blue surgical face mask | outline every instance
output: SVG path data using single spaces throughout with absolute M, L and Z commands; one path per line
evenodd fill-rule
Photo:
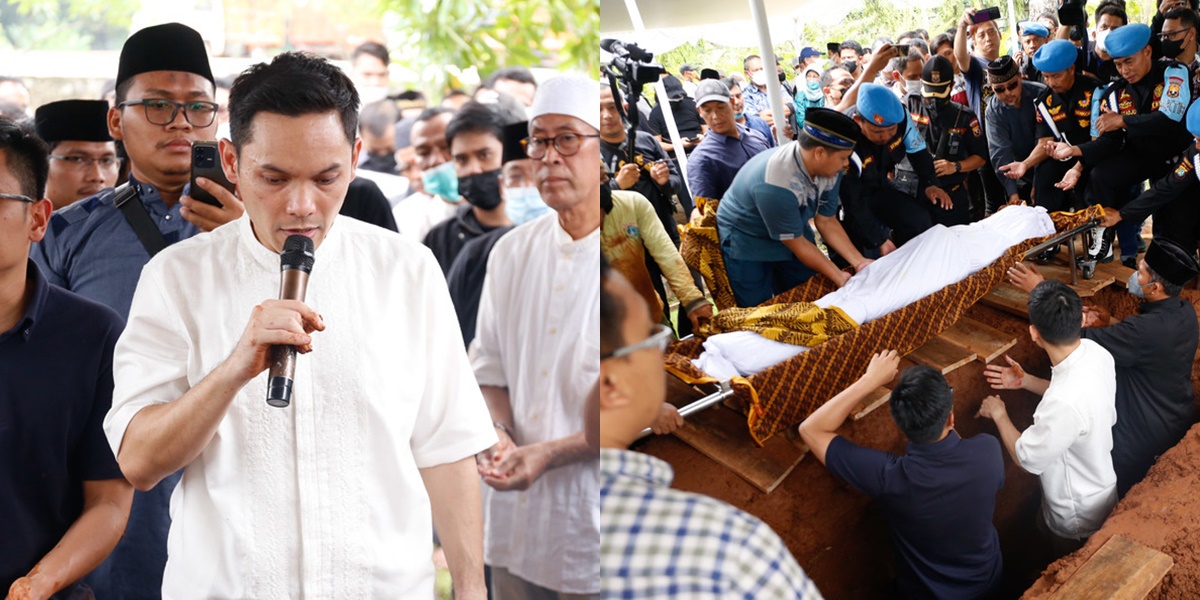
M 743 118 L 745 114 L 744 111 L 743 112 L 739 112 L 734 114 L 734 116 L 735 120 L 739 120 Z
M 1138 279 L 1138 274 L 1136 271 L 1130 275 L 1128 280 L 1127 287 L 1129 293 L 1139 298 L 1144 298 L 1144 293 L 1141 285 Z
M 537 187 L 517 187 L 509 188 L 505 187 L 503 191 L 505 200 L 505 212 L 515 225 L 521 225 L 547 213 L 551 210 L 542 199 Z
M 806 84 L 808 90 L 813 91 L 819 91 L 820 89 L 819 81 L 807 81 Z
M 452 203 L 459 203 L 462 199 L 458 192 L 458 178 L 453 163 L 447 162 L 435 167 L 422 171 L 421 176 L 424 187 L 426 193 L 438 196 Z

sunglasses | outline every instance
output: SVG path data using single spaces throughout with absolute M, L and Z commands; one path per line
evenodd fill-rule
M 996 93 L 1004 93 L 1013 90 L 1017 88 L 1021 85 L 1020 79 L 1019 78 L 1007 85 L 1002 85 L 992 84 L 992 90 Z

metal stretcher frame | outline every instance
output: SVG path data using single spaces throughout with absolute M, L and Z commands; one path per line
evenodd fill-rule
M 1099 223 L 1099 218 L 1092 218 L 1082 224 L 1050 237 L 1025 251 L 1022 256 L 1026 259 L 1036 256 L 1048 249 L 1066 242 L 1068 246 L 1073 285 L 1078 284 L 1078 272 L 1075 259 L 1076 254 L 1073 241 L 1075 237 L 1090 230 Z M 685 419 L 689 416 L 704 410 L 724 401 L 735 394 L 731 380 L 715 382 L 715 391 L 679 409 L 680 416 Z M 639 432 L 638 439 L 653 433 L 650 427 Z M 690 339 L 694 336 L 686 336 L 684 340 Z

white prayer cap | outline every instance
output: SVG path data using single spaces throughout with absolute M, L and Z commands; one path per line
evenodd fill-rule
M 597 81 L 579 74 L 563 74 L 555 77 L 539 85 L 530 110 L 530 124 L 537 117 L 548 114 L 558 114 L 577 118 L 599 131 L 599 98 L 600 85 Z

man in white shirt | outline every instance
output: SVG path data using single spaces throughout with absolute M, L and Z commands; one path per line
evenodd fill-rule
M 495 600 L 538 598 L 593 598 L 599 595 L 599 510 L 598 459 L 585 440 L 582 409 L 599 373 L 599 330 L 600 170 L 598 81 L 568 74 L 548 81 L 538 88 L 532 108 L 526 152 L 536 161 L 535 181 L 545 203 L 554 211 L 513 230 L 497 242 L 490 256 L 479 309 L 476 337 L 471 346 L 472 363 L 501 442 L 477 457 L 485 488 L 485 560 L 492 568 L 492 590 Z
M 1028 472 L 1040 476 L 1043 498 L 1039 527 L 1048 535 L 1056 559 L 1076 550 L 1099 529 L 1117 501 L 1116 476 L 1111 458 L 1112 428 L 1117 418 L 1115 405 L 1116 379 L 1114 360 L 1110 353 L 1093 341 L 1080 338 L 1083 305 L 1077 294 L 1062 282 L 1050 279 L 1037 285 L 1030 294 L 1028 308 L 1031 322 L 1030 333 L 1033 342 L 1047 351 L 1053 368 L 1050 382 L 1025 373 L 1019 364 L 1007 357 L 1008 366 L 987 365 L 986 376 L 994 389 L 1023 389 L 1042 396 L 1034 414 L 1034 424 L 1020 433 L 1009 419 L 1004 403 L 996 396 L 985 397 L 978 415 L 994 420 L 1004 445 L 1015 462 Z
M 148 489 L 169 473 L 186 468 L 174 495 L 163 596 L 173 598 L 408 598 L 433 594 L 430 529 L 436 523 L 459 598 L 483 598 L 481 497 L 473 455 L 497 442 L 464 353 L 444 279 L 428 250 L 393 233 L 349 219 L 335 219 L 354 174 L 361 143 L 355 136 L 359 98 L 349 79 L 327 60 L 288 52 L 241 74 L 231 90 L 231 140 L 221 140 L 222 163 L 247 207 L 244 218 L 161 251 L 144 269 L 114 360 L 115 399 L 103 425 L 123 471 L 138 489 Z M 305 300 L 277 300 L 281 248 L 291 235 L 310 236 L 317 250 Z M 294 345 L 298 351 L 291 404 L 283 409 L 266 404 L 268 351 L 272 345 Z

